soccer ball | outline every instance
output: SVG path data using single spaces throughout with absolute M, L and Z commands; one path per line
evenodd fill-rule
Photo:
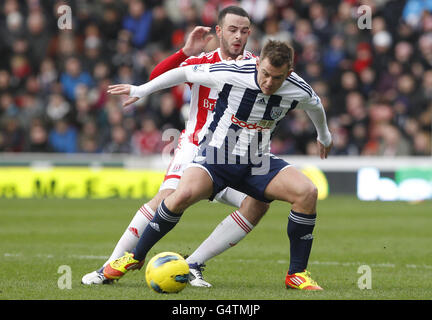
M 149 287 L 158 293 L 177 293 L 184 289 L 188 282 L 189 270 L 188 264 L 182 256 L 173 252 L 163 252 L 154 256 L 148 263 L 146 269 L 146 281 Z

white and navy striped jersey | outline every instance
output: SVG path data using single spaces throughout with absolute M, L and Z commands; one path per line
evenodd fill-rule
M 291 110 L 295 108 L 305 110 L 312 121 L 317 131 L 317 139 L 326 147 L 331 144 L 331 135 L 328 129 L 324 109 L 319 98 L 308 84 L 294 72 L 286 78 L 280 88 L 271 96 L 263 94 L 257 82 L 257 75 L 256 58 L 247 60 L 235 61 L 226 61 L 213 64 L 203 64 L 189 65 L 168 71 L 149 82 L 138 87 L 131 85 L 130 96 L 137 97 L 142 97 L 162 89 L 185 82 L 192 83 L 214 89 L 219 93 L 214 110 L 206 119 L 205 125 L 209 124 L 205 137 L 201 139 L 200 144 L 226 151 L 225 156 L 235 155 L 240 157 L 251 155 L 262 155 L 270 152 L 270 137 L 279 121 Z
M 188 118 L 186 124 L 185 133 L 194 144 L 198 144 L 198 141 L 202 139 L 208 125 L 208 121 L 213 111 L 216 101 L 218 93 L 217 90 L 206 87 L 196 83 L 188 83 L 191 91 L 191 97 Z M 202 53 L 198 56 L 192 56 L 188 58 L 180 64 L 181 67 L 200 64 L 212 64 L 224 61 L 219 47 L 215 50 L 207 53 Z M 255 56 L 250 52 L 245 50 L 243 53 L 243 59 L 249 59 Z
M 256 59 L 224 62 L 213 64 L 196 65 L 192 69 L 196 76 L 190 75 L 190 79 L 199 81 L 203 79 L 219 92 L 212 120 L 209 126 L 205 144 L 219 149 L 228 142 L 230 152 L 235 155 L 242 156 L 251 151 L 250 146 L 254 140 L 258 145 L 257 152 L 261 154 L 268 153 L 270 136 L 278 123 L 289 111 L 295 108 L 310 111 L 320 111 L 325 117 L 321 101 L 310 86 L 299 76 L 293 72 L 283 83 L 281 87 L 271 96 L 263 94 L 257 82 L 257 76 Z M 317 128 L 318 133 L 323 131 L 322 128 Z M 326 123 L 324 131 L 328 131 Z

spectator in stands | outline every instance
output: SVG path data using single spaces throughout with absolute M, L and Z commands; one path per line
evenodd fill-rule
M 259 55 L 263 39 L 277 37 L 290 41 L 296 50 L 296 72 L 311 84 L 321 99 L 338 138 L 337 154 L 395 154 L 430 155 L 430 143 L 432 120 L 432 19 L 431 1 L 408 0 L 404 3 L 397 1 L 367 2 L 372 8 L 372 29 L 360 30 L 357 24 L 357 2 L 340 0 L 329 6 L 327 2 L 315 0 L 293 1 L 171 0 L 89 1 L 84 7 L 68 1 L 74 12 L 73 30 L 61 30 L 57 28 L 56 9 L 63 1 L 32 1 L 4 0 L 0 5 L 0 133 L 0 150 L 9 151 L 44 150 L 44 145 L 29 148 L 32 137 L 42 137 L 41 126 L 48 132 L 50 147 L 54 152 L 105 152 L 128 149 L 119 143 L 113 147 L 114 131 L 123 126 L 128 142 L 134 137 L 130 152 L 152 154 L 161 150 L 156 141 L 164 129 L 172 127 L 180 130 L 184 124 L 180 110 L 187 101 L 189 92 L 179 85 L 163 95 L 154 95 L 136 105 L 136 111 L 124 114 L 120 109 L 121 99 L 106 96 L 106 88 L 109 84 L 119 82 L 136 84 L 145 82 L 156 64 L 183 46 L 185 38 L 196 24 L 212 26 L 216 24 L 217 13 L 223 6 L 238 3 L 252 15 L 251 34 L 247 49 Z M 274 152 L 280 154 L 306 154 L 314 148 L 308 143 L 314 139 L 309 124 L 300 113 L 290 112 L 289 116 L 281 122 L 274 140 Z M 76 142 L 70 142 L 83 132 L 86 123 L 90 118 L 97 122 L 99 140 L 88 138 L 79 150 Z M 406 141 L 413 148 L 395 151 L 390 141 Z M 44 122 L 33 128 L 34 118 L 43 118 Z M 143 117 L 152 119 L 141 129 Z M 68 125 L 58 124 L 58 119 L 67 120 Z
M 331 37 L 331 39 L 327 49 L 324 50 L 322 60 L 324 71 L 324 76 L 329 79 L 337 72 L 339 66 L 345 58 L 346 60 L 347 54 L 344 48 L 344 37 L 340 34 L 336 34 Z
M 10 68 L 12 76 L 18 81 L 19 86 L 23 86 L 27 77 L 30 76 L 33 70 L 29 60 L 26 55 L 20 54 L 16 54 L 11 57 L 10 62 Z
M 130 0 L 128 8 L 128 14 L 123 20 L 123 28 L 129 31 L 132 35 L 132 44 L 138 48 L 142 48 L 147 44 L 150 39 L 150 34 L 153 17 L 152 11 L 146 7 L 142 0 Z
M 24 130 L 28 131 L 32 122 L 36 118 L 45 118 L 45 113 L 43 101 L 36 95 L 28 91 L 21 95 L 20 100 L 20 107 L 19 118 L 21 125 Z
M 28 141 L 25 147 L 25 152 L 36 152 L 40 153 L 49 152 L 53 152 L 48 140 L 48 133 L 46 128 L 41 121 L 32 121 L 29 131 L 29 136 L 27 140 Z
M 3 151 L 10 152 L 22 152 L 24 148 L 25 140 L 25 133 L 21 126 L 17 117 L 10 117 L 4 118 L 4 122 L 3 128 L 4 126 L 3 135 Z
M 162 149 L 162 140 L 161 142 L 162 134 L 158 129 L 155 120 L 149 116 L 145 116 L 141 122 L 141 128 L 139 131 L 135 132 L 132 138 L 132 144 L 133 152 L 137 154 L 144 155 L 149 155 L 153 154 L 160 153 Z
M 48 104 L 46 108 L 46 114 L 49 120 L 53 121 L 54 122 L 67 116 L 71 111 L 71 107 L 69 102 L 60 94 L 52 94 L 49 98 Z
M 432 137 L 430 133 L 425 131 L 421 131 L 421 132 L 416 133 L 413 139 L 413 155 L 420 156 L 430 156 L 432 153 Z
M 163 50 L 170 50 L 172 45 L 172 36 L 174 32 L 175 28 L 174 24 L 167 14 L 166 10 L 163 5 L 159 5 L 153 8 L 153 19 L 151 28 L 150 41 L 152 45 L 154 45 Z M 162 38 L 161 35 L 165 35 Z
M 30 58 L 32 65 L 38 67 L 43 59 L 45 58 L 48 50 L 48 45 L 51 39 L 51 31 L 47 28 L 46 24 L 46 20 L 43 14 L 40 10 L 36 10 L 30 12 L 26 20 L 27 28 L 28 31 L 27 36 L 27 41 L 29 45 L 29 52 Z
M 156 109 L 157 123 L 158 127 L 162 132 L 166 129 L 172 128 L 176 129 L 180 131 L 184 129 L 184 121 L 179 111 L 176 107 L 174 98 L 170 92 L 170 91 L 163 93 L 160 97 L 160 103 Z
M 68 121 L 62 118 L 57 120 L 54 124 L 54 126 L 49 133 L 49 142 L 51 147 L 54 152 L 69 153 L 75 153 L 78 151 L 77 144 L 77 139 L 78 135 L 76 129 L 70 125 Z
M 382 124 L 379 128 L 379 145 L 377 155 L 390 156 L 406 156 L 411 153 L 410 146 L 407 140 L 403 137 L 398 129 L 394 126 L 390 124 Z
M 38 78 L 40 83 L 41 89 L 41 93 L 44 94 L 48 94 L 51 92 L 53 84 L 57 81 L 58 77 L 58 71 L 55 66 L 54 60 L 48 57 L 45 57 L 42 61 L 40 65 L 39 73 L 37 75 Z
M 115 68 L 124 65 L 133 65 L 133 49 L 131 41 L 131 37 L 130 33 L 125 30 L 121 30 L 119 33 L 119 36 L 116 43 L 116 50 L 111 60 L 111 62 Z
M 66 61 L 65 72 L 61 74 L 60 79 L 61 83 L 63 87 L 63 91 L 66 97 L 71 101 L 75 101 L 76 95 L 76 89 L 79 84 L 83 84 L 89 87 L 93 85 L 93 80 L 89 72 L 82 70 L 81 61 L 77 57 L 73 56 L 74 57 L 69 57 Z
M 0 94 L 7 93 L 13 91 L 11 84 L 12 81 L 11 76 L 8 70 L 3 70 L 0 70 Z
M 88 118 L 84 123 L 81 128 L 78 134 L 78 152 L 89 153 L 95 153 L 101 150 L 100 146 L 101 146 L 100 140 L 103 138 L 99 134 L 99 132 L 96 121 L 92 118 Z
M 90 73 L 93 71 L 98 62 L 102 62 L 106 60 L 104 53 L 105 51 L 105 47 L 102 41 L 102 37 L 101 36 L 100 31 L 97 25 L 92 23 L 88 25 L 85 29 L 84 40 L 84 55 L 83 59 L 82 68 Z
M 19 112 L 18 106 L 16 104 L 14 100 L 12 94 L 6 92 L 0 95 L 0 114 L 4 117 L 13 117 L 18 116 Z
M 122 126 L 118 125 L 111 128 L 111 139 L 106 145 L 103 151 L 103 152 L 110 153 L 123 153 L 127 154 L 132 152 L 132 148 L 128 138 L 128 136 L 126 131 Z

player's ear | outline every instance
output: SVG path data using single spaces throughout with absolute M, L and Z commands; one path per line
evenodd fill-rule
M 222 28 L 218 25 L 216 25 L 215 28 L 216 34 L 218 38 L 221 38 Z
M 287 77 L 291 75 L 291 74 L 294 70 L 292 68 L 288 70 Z

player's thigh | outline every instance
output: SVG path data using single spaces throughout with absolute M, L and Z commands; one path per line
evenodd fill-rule
M 154 211 L 158 210 L 157 209 L 157 208 L 162 201 L 175 191 L 175 189 L 162 189 L 146 204 Z
M 159 189 L 161 191 L 165 189 L 177 189 L 178 184 L 184 172 L 192 161 L 197 151 L 197 146 L 192 143 L 188 141 L 187 137 L 183 132 L 178 140 L 178 145 L 167 169 L 165 175 L 164 180 Z
M 196 202 L 200 200 L 207 199 L 212 195 L 213 189 L 213 184 L 212 180 L 207 172 L 203 168 L 199 167 L 190 167 L 184 171 L 183 175 L 175 192 L 166 199 L 165 204 L 170 208 L 175 208 L 175 211 L 184 210 L 189 206 Z
M 210 191 L 211 194 L 212 186 L 212 180 L 208 172 L 203 168 L 199 166 L 191 166 L 183 172 L 182 178 L 180 180 L 178 188 L 187 188 L 196 192 L 201 192 Z
M 310 179 L 299 170 L 293 166 L 289 166 L 278 172 L 278 173 L 270 182 L 267 186 L 264 192 L 265 197 L 270 200 L 279 200 L 294 203 L 300 199 L 310 196 L 312 197 L 316 192 L 316 188 Z

